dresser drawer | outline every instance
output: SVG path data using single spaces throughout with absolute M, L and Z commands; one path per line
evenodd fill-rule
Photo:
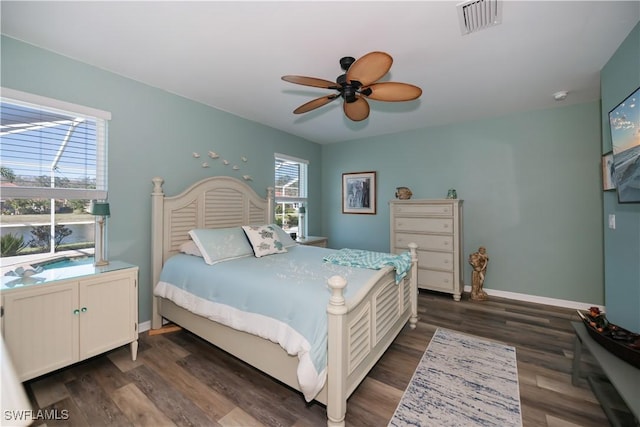
M 415 204 L 411 204 L 401 205 L 399 204 L 394 206 L 394 213 L 397 215 L 420 215 L 443 216 L 453 216 L 453 204 L 433 204 L 427 205 Z
M 453 251 L 454 247 L 453 235 L 426 235 L 402 233 L 397 233 L 395 236 L 394 246 L 400 248 L 408 248 L 408 244 L 412 242 L 418 245 L 419 250 Z
M 454 267 L 454 258 L 453 253 L 441 252 L 434 252 L 422 251 L 418 250 L 418 264 L 419 268 L 434 269 L 440 270 L 453 271 Z
M 454 289 L 454 272 L 446 272 L 418 269 L 418 287 L 421 288 L 439 291 L 452 292 Z
M 453 218 L 395 218 L 394 225 L 396 232 L 407 231 L 417 231 L 427 233 L 431 232 L 434 233 L 453 233 Z

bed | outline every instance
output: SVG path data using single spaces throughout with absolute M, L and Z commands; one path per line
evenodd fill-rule
M 338 275 L 331 276 L 327 281 L 328 291 L 326 310 L 327 337 L 326 380 L 323 387 L 313 398 L 327 407 L 327 425 L 332 426 L 344 426 L 348 398 L 383 354 L 405 325 L 415 328 L 417 321 L 417 260 L 416 245 L 410 244 L 410 268 L 407 275 L 397 282 L 394 268 L 385 268 L 378 272 L 374 282 L 368 283 L 366 288 L 349 297 L 345 297 L 346 279 Z M 180 246 L 190 240 L 189 232 L 194 229 L 220 229 L 255 224 L 273 223 L 274 201 L 272 188 L 267 189 L 266 199 L 261 197 L 243 181 L 230 177 L 212 177 L 197 182 L 181 193 L 173 196 L 165 195 L 162 187 L 164 180 L 158 176 L 153 179 L 152 206 L 152 280 L 155 288 L 169 259 L 180 254 Z M 278 344 L 264 338 L 231 328 L 188 310 L 164 297 L 156 297 L 152 292 L 152 329 L 161 328 L 165 320 L 173 322 L 302 393 L 298 376 L 298 357 L 289 354 Z M 310 250 L 323 250 L 319 248 L 304 247 Z

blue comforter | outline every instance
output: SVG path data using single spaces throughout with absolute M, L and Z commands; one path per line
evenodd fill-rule
M 307 401 L 313 400 L 324 384 L 326 376 L 327 354 L 327 321 L 326 308 L 331 294 L 326 281 L 332 276 L 339 275 L 348 280 L 345 295 L 348 305 L 350 298 L 358 298 L 360 290 L 388 272 L 391 267 L 376 270 L 323 263 L 323 257 L 338 251 L 310 246 L 297 246 L 288 248 L 288 252 L 259 258 L 247 257 L 208 266 L 200 257 L 181 254 L 171 257 L 164 265 L 159 282 L 154 290 L 156 295 L 170 299 L 178 305 L 196 313 L 231 327 L 263 337 L 279 344 L 291 355 L 297 355 L 299 360 L 298 377 L 301 389 Z

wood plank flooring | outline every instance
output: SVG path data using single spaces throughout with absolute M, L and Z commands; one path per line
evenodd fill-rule
M 301 395 L 186 331 L 159 335 L 141 334 L 138 360 L 133 363 L 127 346 L 26 383 L 26 388 L 35 408 L 59 414 L 68 411 L 67 419 L 37 421 L 34 425 L 97 426 L 326 426 L 326 410 L 321 404 L 306 404 Z M 419 298 L 419 324 L 415 330 L 405 328 L 387 352 L 348 401 L 347 425 L 369 427 L 387 425 L 436 327 L 444 327 L 500 341 L 516 347 L 524 427 L 606 426 L 610 424 L 583 377 L 579 387 L 571 386 L 571 369 L 574 336 L 569 322 L 577 320 L 574 310 L 520 302 L 492 297 L 485 302 L 471 302 L 466 294 L 461 302 L 454 302 L 450 296 L 421 291 Z M 583 373 L 598 373 L 599 369 L 587 355 L 583 359 Z

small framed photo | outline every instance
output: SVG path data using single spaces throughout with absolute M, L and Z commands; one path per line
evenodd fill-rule
M 343 173 L 342 178 L 342 214 L 376 214 L 376 172 L 369 171 L 367 172 Z
M 602 156 L 602 171 L 603 187 L 603 191 L 610 191 L 616 189 L 615 180 L 615 172 L 613 156 L 613 152 L 608 152 Z

